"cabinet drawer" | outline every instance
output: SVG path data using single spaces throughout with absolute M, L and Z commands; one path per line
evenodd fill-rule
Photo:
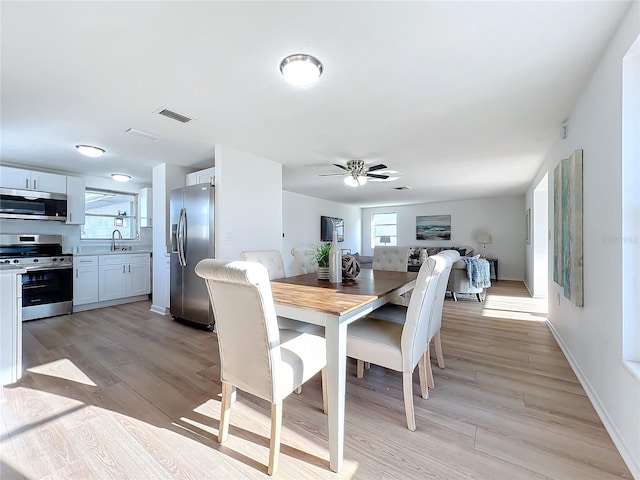
M 113 255 L 99 255 L 99 265 L 104 265 L 125 264 L 126 262 L 126 254 L 115 254 Z
M 126 263 L 149 263 L 150 261 L 150 255 L 147 253 L 140 253 L 138 254 L 126 254 Z
M 92 266 L 98 266 L 99 262 L 98 261 L 98 256 L 73 256 L 73 267 Z

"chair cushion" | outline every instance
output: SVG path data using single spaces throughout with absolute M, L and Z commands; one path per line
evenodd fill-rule
M 312 377 L 326 365 L 326 345 L 324 337 L 291 330 L 280 330 L 280 346 L 281 360 L 278 366 L 274 365 L 274 370 L 277 369 L 278 374 L 274 376 L 274 402 L 280 401 L 289 395 L 292 391 Z
M 403 325 L 367 317 L 348 325 L 347 348 L 347 356 L 358 359 L 398 371 L 403 371 L 403 366 L 401 346 L 401 342 Z

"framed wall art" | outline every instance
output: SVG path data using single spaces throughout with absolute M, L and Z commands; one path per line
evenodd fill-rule
M 416 216 L 416 240 L 451 240 L 451 215 L 433 215 L 429 216 Z

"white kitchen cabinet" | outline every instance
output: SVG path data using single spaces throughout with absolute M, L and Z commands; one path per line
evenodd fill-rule
M 12 167 L 0 166 L 0 185 L 1 187 L 45 192 L 67 194 L 67 187 L 66 176 L 52 173 L 28 170 Z
M 99 269 L 98 256 L 74 256 L 73 261 L 73 303 L 74 307 L 80 305 L 99 302 Z
M 66 179 L 67 205 L 67 224 L 71 224 L 80 225 L 85 223 L 85 182 L 82 178 L 67 176 Z
M 0 273 L 0 397 L 2 397 L 2 386 L 15 382 L 22 377 L 22 287 L 21 274 L 26 270 L 3 267 Z
M 145 295 L 150 294 L 150 257 L 148 253 L 140 254 L 104 255 L 99 256 L 99 301 L 113 300 L 132 296 Z
M 140 190 L 138 198 L 139 202 L 140 212 L 139 219 L 140 217 L 140 227 L 152 227 L 152 221 L 153 201 L 152 188 L 147 187 Z
M 205 183 L 212 185 L 216 184 L 215 183 L 215 167 L 211 167 L 206 169 L 194 172 L 186 175 L 186 180 L 187 186 Z

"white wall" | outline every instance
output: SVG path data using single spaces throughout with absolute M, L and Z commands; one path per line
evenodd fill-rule
M 640 4 L 635 1 L 581 94 L 569 121 L 568 138 L 558 143 L 549 154 L 527 193 L 528 201 L 532 198 L 534 186 L 545 173 L 549 172 L 549 225 L 553 230 L 553 170 L 561 159 L 568 158 L 575 149 L 583 149 L 584 247 L 584 308 L 577 307 L 564 297 L 562 289 L 549 277 L 549 325 L 635 478 L 640 478 L 640 378 L 634 376 L 623 364 L 622 277 L 622 250 L 625 239 L 622 235 L 622 58 L 640 32 Z M 549 248 L 550 261 L 553 255 L 552 243 Z M 625 245 L 637 250 L 640 245 Z M 635 309 L 636 322 L 640 313 Z
M 215 213 L 216 258 L 225 259 L 238 259 L 241 251 L 274 249 L 281 250 L 282 244 L 282 167 L 279 163 L 245 152 L 239 151 L 227 146 L 216 145 L 215 150 L 216 183 L 215 196 L 216 200 Z
M 339 243 L 341 249 L 351 248 L 352 253 L 361 252 L 361 208 L 333 202 L 290 192 L 282 191 L 283 215 L 283 230 L 285 234 L 282 244 L 282 252 L 287 274 L 292 275 L 294 271 L 293 258 L 290 253 L 292 247 L 299 246 L 320 244 L 320 216 L 329 216 L 343 218 L 345 223 L 345 241 Z
M 524 250 L 525 238 L 524 221 L 525 217 L 524 196 L 508 197 L 431 203 L 386 207 L 366 208 L 362 210 L 362 249 L 364 254 L 372 255 L 370 228 L 372 213 L 387 212 L 397 212 L 398 226 L 398 245 L 419 246 L 462 246 L 467 245 L 473 247 L 477 253 L 481 253 L 481 246 L 476 240 L 479 234 L 488 233 L 492 235 L 492 244 L 486 247 L 487 256 L 499 259 L 499 279 L 524 280 Z M 427 215 L 451 215 L 451 241 L 432 241 L 416 240 L 416 217 Z

